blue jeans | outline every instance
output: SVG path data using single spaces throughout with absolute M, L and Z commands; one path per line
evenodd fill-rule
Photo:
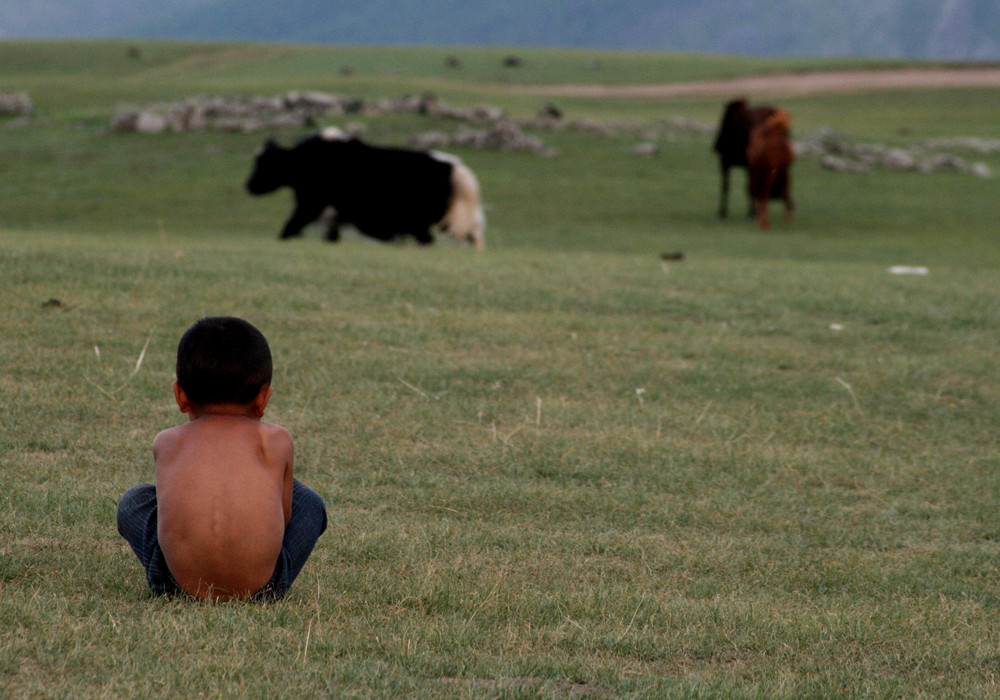
M 262 589 L 251 596 L 252 600 L 278 601 L 283 597 L 303 567 L 320 535 L 325 531 L 327 520 L 325 504 L 317 494 L 297 480 L 293 480 L 291 519 L 285 531 L 281 549 L 272 578 Z M 157 538 L 157 511 L 156 488 L 154 484 L 142 484 L 131 488 L 118 503 L 117 518 L 118 531 L 128 542 L 144 567 L 149 588 L 157 595 L 172 595 L 184 593 L 171 576 Z

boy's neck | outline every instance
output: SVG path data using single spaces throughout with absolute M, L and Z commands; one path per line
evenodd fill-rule
M 188 413 L 190 422 L 206 416 L 236 416 L 259 420 L 263 417 L 258 413 L 254 404 L 222 403 L 224 404 L 211 404 L 192 406 Z

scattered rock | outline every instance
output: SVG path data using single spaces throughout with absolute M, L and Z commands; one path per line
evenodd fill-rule
M 977 162 L 972 165 L 971 170 L 971 174 L 983 178 L 989 178 L 993 176 L 992 170 L 985 163 Z
M 556 152 L 538 138 L 525 134 L 517 124 L 510 120 L 501 120 L 484 129 L 460 128 L 453 136 L 437 131 L 419 134 L 410 139 L 408 143 L 410 147 L 426 150 L 436 148 L 445 148 L 456 145 L 485 150 L 498 150 L 512 152 L 529 152 L 545 156 L 553 156 Z
M 673 117 L 666 122 L 669 129 L 675 132 L 685 132 L 697 135 L 714 135 L 717 129 L 716 125 L 696 121 L 680 117 Z
M 839 172 L 852 173 L 868 173 L 877 168 L 901 171 L 917 172 L 926 174 L 944 172 L 968 174 L 986 178 L 992 177 L 992 170 L 984 163 L 970 163 L 960 157 L 940 150 L 963 148 L 980 153 L 1000 152 L 1000 140 L 994 142 L 988 139 L 960 138 L 928 141 L 921 145 L 906 148 L 888 146 L 881 144 L 855 144 L 826 128 L 793 143 L 798 155 L 819 155 L 821 167 Z
M 947 154 L 939 153 L 933 155 L 921 162 L 918 166 L 921 172 L 929 173 L 937 171 L 968 172 L 969 168 L 968 164 L 961 158 Z
M 15 93 L 0 93 L 0 115 L 28 116 L 34 113 L 34 105 L 28 93 L 23 91 Z
M 210 130 L 245 132 L 265 130 L 317 128 L 322 118 L 350 115 L 368 116 L 408 113 L 461 123 L 453 134 L 440 129 L 414 135 L 408 144 L 419 149 L 445 148 L 457 144 L 475 148 L 531 152 L 550 157 L 556 152 L 529 131 L 570 131 L 605 138 L 635 138 L 639 143 L 632 150 L 637 156 L 656 156 L 662 143 L 710 137 L 715 133 L 716 125 L 678 117 L 643 123 L 566 118 L 561 108 L 549 102 L 532 118 L 514 119 L 498 106 L 482 104 L 466 109 L 456 107 L 430 93 L 363 100 L 338 94 L 310 91 L 299 91 L 275 96 L 194 97 L 182 102 L 120 107 L 110 121 L 113 132 L 159 133 Z M 1000 153 L 1000 139 L 964 137 L 932 140 L 907 148 L 875 144 L 858 144 L 826 127 L 795 140 L 793 146 L 798 156 L 818 156 L 821 168 L 844 173 L 871 173 L 875 168 L 923 173 L 952 172 L 988 178 L 994 174 L 986 163 L 971 163 L 949 151 L 964 150 L 982 154 Z M 0 114 L 30 114 L 34 108 L 26 93 L 0 94 Z M 364 133 L 365 126 L 355 121 L 345 130 L 354 137 Z
M 985 155 L 989 154 L 1000 153 L 1000 139 L 992 139 L 973 137 L 956 137 L 952 138 L 942 138 L 930 140 L 924 143 L 925 148 L 936 150 L 970 150 L 977 153 Z
M 505 111 L 498 107 L 482 104 L 473 108 L 470 121 L 482 123 L 497 122 L 503 121 L 507 119 L 507 115 Z
M 439 131 L 430 131 L 411 137 L 408 142 L 408 146 L 415 149 L 425 151 L 429 150 L 446 148 L 452 145 L 452 138 L 446 133 Z
M 572 127 L 577 131 L 581 133 L 589 134 L 607 137 L 614 137 L 617 133 L 613 127 L 605 123 L 595 120 L 587 118 L 574 120 Z
M 111 126 L 113 131 L 128 131 L 147 134 L 159 134 L 167 129 L 168 121 L 165 116 L 149 110 L 135 110 L 116 115 L 112 120 Z
M 153 104 L 141 107 L 120 106 L 111 120 L 111 128 L 116 131 L 141 131 L 152 134 L 162 130 L 183 131 L 210 129 L 229 131 L 251 131 L 263 129 L 311 127 L 319 117 L 353 114 L 372 116 L 397 113 L 408 113 L 449 118 L 476 123 L 490 123 L 506 119 L 508 115 L 501 109 L 491 105 L 481 105 L 465 110 L 452 107 L 431 94 L 364 100 L 323 92 L 293 92 L 281 96 L 265 97 L 195 97 L 182 102 Z
M 820 159 L 820 166 L 825 169 L 831 170 L 844 173 L 871 173 L 871 167 L 866 164 L 845 158 L 832 154 L 825 154 Z
M 660 151 L 660 145 L 654 142 L 646 142 L 636 145 L 633 149 L 633 153 L 636 155 L 646 157 L 652 157 L 658 155 Z
M 905 150 L 900 148 L 893 148 L 885 151 L 882 159 L 881 164 L 890 169 L 901 170 L 916 170 L 918 166 L 917 160 L 912 154 Z
M 367 132 L 367 125 L 360 122 L 350 122 L 344 126 L 343 130 L 344 134 L 347 138 L 362 138 Z

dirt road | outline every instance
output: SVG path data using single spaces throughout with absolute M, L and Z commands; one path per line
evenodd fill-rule
M 1000 88 L 1000 68 L 942 69 L 861 70 L 778 74 L 754 76 L 736 79 L 696 82 L 611 86 L 579 84 L 523 87 L 518 91 L 562 97 L 678 97 L 692 95 L 726 95 L 749 94 L 756 96 L 792 96 L 818 93 L 855 92 L 870 90 L 961 87 L 979 87 Z

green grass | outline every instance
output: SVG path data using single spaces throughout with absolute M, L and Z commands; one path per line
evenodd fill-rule
M 40 113 L 0 144 L 0 358 L 0 696 L 447 697 L 985 697 L 998 695 L 1000 581 L 996 290 L 1000 287 L 995 179 L 877 172 L 869 176 L 834 175 L 805 157 L 795 165 L 798 219 L 764 234 L 740 219 L 714 222 L 716 174 L 706 136 L 667 141 L 653 160 L 630 154 L 636 139 L 541 133 L 558 151 L 556 158 L 457 150 L 479 175 L 489 208 L 488 251 L 369 243 L 273 240 L 290 203 L 286 194 L 252 200 L 240 188 L 262 134 L 113 135 L 106 125 L 117 101 L 145 102 L 208 92 L 251 94 L 340 87 L 325 66 L 382 67 L 364 88 L 373 96 L 415 92 L 434 82 L 459 105 L 489 100 L 530 114 L 531 104 L 488 71 L 502 52 L 463 50 L 474 79 L 434 73 L 448 52 L 151 44 L 141 70 L 117 65 L 123 44 L 3 44 L 5 86 L 32 91 Z M 297 475 L 327 499 L 331 525 L 287 599 L 278 606 L 157 600 L 147 593 L 139 566 L 113 527 L 116 500 L 130 485 L 151 478 L 150 444 L 157 431 L 181 421 L 169 392 L 176 341 L 192 320 L 211 312 L 246 316 L 268 335 L 276 360 L 275 395 L 267 418 L 290 428 L 296 440 Z M 798 98 L 789 103 L 799 130 L 832 125 L 860 141 L 918 142 L 930 136 L 1000 136 L 986 115 L 995 90 Z M 676 115 L 715 120 L 719 100 L 570 101 L 577 115 L 647 122 Z M 690 77 L 738 73 L 741 59 L 622 55 L 622 82 L 672 70 Z M 583 80 L 591 69 L 573 52 L 531 52 L 539 83 Z M 367 118 L 370 140 L 396 143 L 433 125 L 417 117 Z M 890 276 L 891 264 L 928 265 L 926 277 Z M 684 250 L 684 262 L 664 264 L 659 252 Z

